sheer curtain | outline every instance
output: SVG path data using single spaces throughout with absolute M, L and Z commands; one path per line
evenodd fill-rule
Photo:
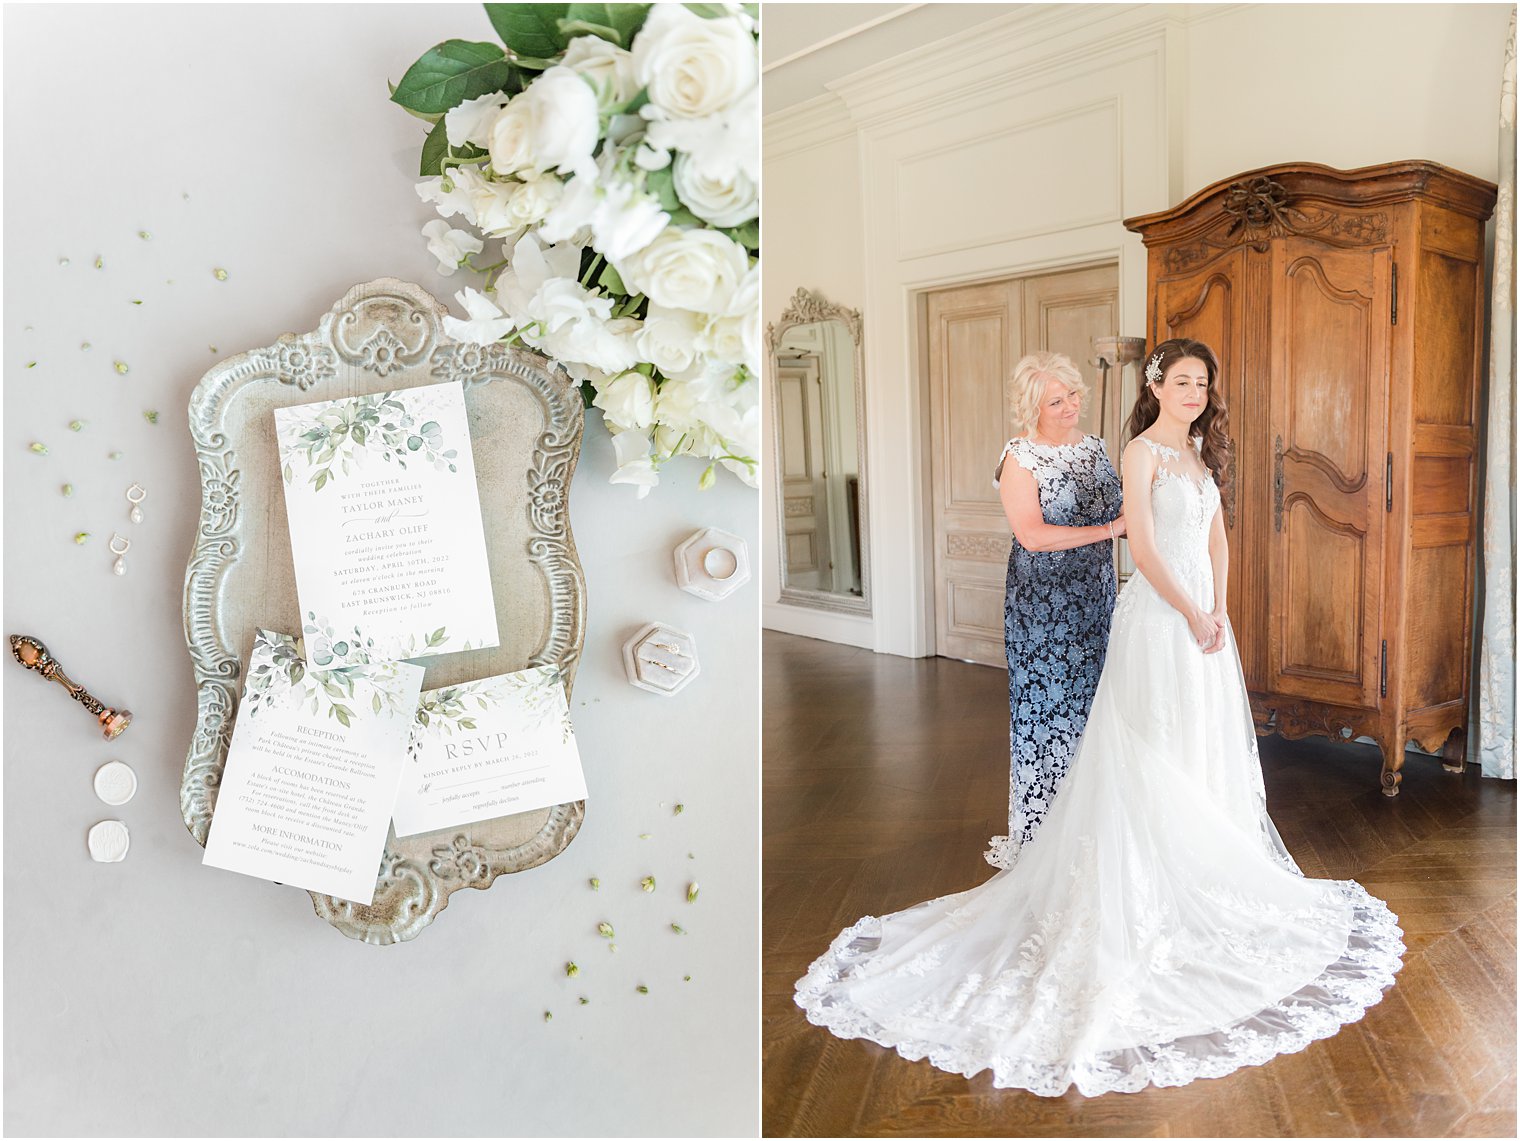
M 1480 657 L 1478 759 L 1484 777 L 1515 778 L 1515 548 L 1514 544 L 1515 460 L 1512 444 L 1514 423 L 1515 280 L 1516 20 L 1512 10 L 1500 93 L 1499 190 L 1495 216 L 1495 244 L 1491 310 L 1487 419 L 1488 451 L 1484 492 L 1483 560 L 1486 580 Z

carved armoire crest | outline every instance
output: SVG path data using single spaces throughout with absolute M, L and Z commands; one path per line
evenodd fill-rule
M 1281 164 L 1214 183 L 1171 210 L 1126 220 L 1148 248 L 1148 334 L 1151 345 L 1175 335 L 1202 339 L 1219 353 L 1234 452 L 1235 496 L 1226 518 L 1231 554 L 1228 601 L 1258 733 L 1372 738 L 1382 746 L 1382 791 L 1397 795 L 1406 741 L 1445 753 L 1449 767 L 1461 767 L 1468 718 L 1477 504 L 1476 470 L 1483 320 L 1483 225 L 1495 205 L 1494 185 L 1431 162 L 1409 161 L 1345 171 L 1308 163 Z

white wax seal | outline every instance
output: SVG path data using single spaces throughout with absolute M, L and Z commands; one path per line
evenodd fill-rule
M 120 862 L 125 858 L 130 844 L 130 836 L 125 824 L 117 820 L 104 820 L 94 825 L 89 831 L 87 841 L 91 858 L 98 862 Z
M 136 791 L 137 781 L 134 770 L 123 762 L 111 761 L 101 766 L 94 775 L 93 783 L 96 794 L 106 804 L 116 806 L 124 804 L 131 800 Z

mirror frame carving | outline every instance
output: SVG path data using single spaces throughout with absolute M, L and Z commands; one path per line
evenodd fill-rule
M 777 557 L 781 603 L 867 617 L 871 615 L 869 516 L 869 498 L 867 478 L 862 317 L 860 311 L 827 301 L 821 294 L 799 286 L 779 320 L 767 326 L 768 363 L 773 449 L 773 482 L 776 494 Z M 787 586 L 785 536 L 785 493 L 780 461 L 781 450 L 779 352 L 783 336 L 792 327 L 831 320 L 841 321 L 854 343 L 853 366 L 859 494 L 860 556 L 861 594 L 859 598 L 826 591 Z

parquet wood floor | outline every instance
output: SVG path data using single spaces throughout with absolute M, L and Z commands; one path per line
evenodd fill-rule
M 765 1136 L 1516 1136 L 1516 842 L 1515 784 L 1444 772 L 1437 760 L 1410 755 L 1400 797 L 1386 799 L 1377 788 L 1378 756 L 1374 747 L 1263 738 L 1260 742 L 1271 813 L 1290 851 L 1308 875 L 1357 879 L 1398 913 L 1409 949 L 1394 987 L 1362 1020 L 1298 1053 L 1190 1086 L 1085 1099 L 1073 1092 L 1055 1100 L 993 1087 L 986 1072 L 969 1082 L 870 1043 L 840 1040 L 808 1022 L 791 1000 L 793 984 L 840 930 L 866 913 L 878 915 L 982 882 L 993 873 L 981 856 L 989 836 L 1006 830 L 1007 770 L 1006 674 L 999 670 L 942 659 L 907 659 L 771 632 L 764 641 L 763 1129 Z

